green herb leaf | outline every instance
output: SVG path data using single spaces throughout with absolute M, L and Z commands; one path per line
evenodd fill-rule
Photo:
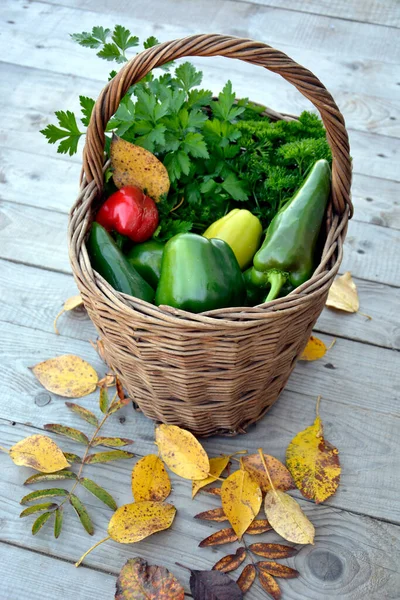
M 185 137 L 183 144 L 183 149 L 189 154 L 196 158 L 209 158 L 207 147 L 202 134 L 198 133 L 189 132 Z
M 74 155 L 77 151 L 78 142 L 82 134 L 77 125 L 75 115 L 70 111 L 58 111 L 55 113 L 60 127 L 50 123 L 46 128 L 40 131 L 47 139 L 49 143 L 54 144 L 59 141 L 62 140 L 59 144 L 57 150 L 58 153 Z
M 127 58 L 123 55 L 118 47 L 115 43 L 110 43 L 105 44 L 102 49 L 97 54 L 97 56 L 104 59 L 108 61 L 114 61 L 114 60 L 118 63 L 123 63 L 127 61 Z
M 82 46 L 92 48 L 97 48 L 106 42 L 107 38 L 111 33 L 110 29 L 106 29 L 98 26 L 93 28 L 91 33 L 86 32 L 71 34 L 71 38 Z
M 20 518 L 23 518 L 32 514 L 46 510 L 56 508 L 57 506 L 58 505 L 50 502 L 45 503 L 37 504 L 24 509 L 20 514 Z
M 60 488 L 50 488 L 42 490 L 37 490 L 23 497 L 19 503 L 23 505 L 36 500 L 49 497 L 68 496 L 68 490 Z
M 115 451 L 100 452 L 93 454 L 88 455 L 85 460 L 85 464 L 91 464 L 108 462 L 117 460 L 134 458 L 132 457 L 136 456 L 133 453 L 121 450 L 113 450 Z
M 189 92 L 187 103 L 188 108 L 199 108 L 210 105 L 213 97 L 212 91 L 208 90 L 202 90 L 194 89 Z
M 234 200 L 241 201 L 247 200 L 248 196 L 244 183 L 238 179 L 236 175 L 232 171 L 225 179 L 221 184 L 221 186 Z
M 85 434 L 77 429 L 66 426 L 59 424 L 48 424 L 44 425 L 44 430 L 50 431 L 69 438 L 79 443 L 86 445 L 89 443 L 89 440 Z
M 38 533 L 43 526 L 53 514 L 52 512 L 46 512 L 39 516 L 34 522 L 32 526 L 32 534 L 35 535 Z
M 105 490 L 93 481 L 87 478 L 81 478 L 80 483 L 90 492 L 113 510 L 115 511 L 117 508 L 117 504 L 112 496 Z
M 83 118 L 81 118 L 82 123 L 87 127 L 89 124 L 91 116 L 92 111 L 95 104 L 95 100 L 91 98 L 87 97 L 81 95 L 80 97 L 79 95 L 80 103 L 83 115 Z
M 178 82 L 178 86 L 182 88 L 187 94 L 190 89 L 201 84 L 202 78 L 202 72 L 196 70 L 194 66 L 190 62 L 186 62 L 178 66 L 175 70 L 175 76 Z
M 77 404 L 70 402 L 65 402 L 65 404 L 68 408 L 79 416 L 84 420 L 92 425 L 96 427 L 98 426 L 98 420 L 94 413 L 83 407 Z
M 153 36 L 149 36 L 143 43 L 144 49 L 147 49 L 159 44 L 159 42 L 157 38 Z
M 113 42 L 122 50 L 124 51 L 129 48 L 139 46 L 139 38 L 136 36 L 131 36 L 130 31 L 124 27 L 120 25 L 116 25 L 113 32 L 112 37 Z
M 28 485 L 44 481 L 63 480 L 76 480 L 77 478 L 76 474 L 69 470 L 66 470 L 53 473 L 40 473 L 33 475 L 29 477 L 25 480 L 24 485 Z
M 71 494 L 70 499 L 69 498 L 71 504 L 75 510 L 84 528 L 90 535 L 94 535 L 94 529 L 93 524 L 85 506 L 81 501 L 75 494 Z
M 63 508 L 61 505 L 55 512 L 54 534 L 54 536 L 57 540 L 60 535 L 62 529 L 63 521 Z

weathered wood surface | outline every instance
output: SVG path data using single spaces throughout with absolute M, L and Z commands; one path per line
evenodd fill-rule
M 78 419 L 64 407 L 64 400 L 43 390 L 27 367 L 52 356 L 73 352 L 89 360 L 101 374 L 107 370 L 87 341 L 97 335 L 85 312 L 79 309 L 60 317 L 61 337 L 53 333 L 52 320 L 66 298 L 76 293 L 65 246 L 67 213 L 77 191 L 81 156 L 59 156 L 37 131 L 53 120 L 54 109 L 78 109 L 78 94 L 96 97 L 114 65 L 98 59 L 93 52 L 71 42 L 68 33 L 121 23 L 143 38 L 153 34 L 163 41 L 206 30 L 259 39 L 279 48 L 313 71 L 333 94 L 347 121 L 354 165 L 353 199 L 356 211 L 349 228 L 342 271 L 352 270 L 360 293 L 361 311 L 371 316 L 347 315 L 324 309 L 315 329 L 327 344 L 337 337 L 336 344 L 319 363 L 298 363 L 283 394 L 267 416 L 245 436 L 204 440 L 209 455 L 246 448 L 254 452 L 260 445 L 283 461 L 285 448 L 295 433 L 313 421 L 316 395 L 323 394 L 321 412 L 328 439 L 340 448 L 343 473 L 341 488 L 324 507 L 300 500 L 317 529 L 317 546 L 304 548 L 287 563 L 301 571 L 301 579 L 281 583 L 285 599 L 298 600 L 379 600 L 400 598 L 399 493 L 399 413 L 398 409 L 400 329 L 398 311 L 400 296 L 399 126 L 400 96 L 398 31 L 400 14 L 396 0 L 325 0 L 300 3 L 289 0 L 222 0 L 148 1 L 108 0 L 4 0 L 1 4 L 2 23 L 0 77 L 6 85 L 0 94 L 1 123 L 0 176 L 0 312 L 2 377 L 0 387 L 0 445 L 8 446 L 43 427 L 43 423 L 60 421 L 80 427 Z M 174 489 L 172 499 L 180 511 L 172 529 L 131 547 L 111 543 L 96 550 L 79 572 L 71 565 L 93 542 L 71 514 L 59 541 L 55 543 L 50 526 L 32 538 L 28 520 L 18 519 L 20 498 L 27 492 L 22 484 L 29 470 L 16 468 L 6 455 L 0 455 L 0 553 L 10 566 L 0 574 L 0 600 L 112 598 L 116 575 L 125 560 L 138 554 L 154 563 L 165 564 L 187 585 L 188 574 L 175 565 L 175 561 L 207 569 L 235 546 L 198 550 L 197 543 L 217 528 L 211 523 L 192 521 L 193 514 L 217 505 L 217 500 L 201 493 L 193 504 L 189 499 L 189 484 L 173 476 Z M 280 77 L 238 61 L 194 58 L 193 62 L 204 71 L 204 85 L 217 93 L 229 74 L 237 94 L 295 114 L 312 106 Z M 154 424 L 127 406 L 108 424 L 104 434 L 132 437 L 137 457 L 154 451 Z M 119 503 L 130 502 L 130 461 L 90 467 L 90 474 L 115 495 Z M 83 495 L 96 524 L 96 540 L 103 537 L 110 514 L 92 497 Z M 81 404 L 95 410 L 97 399 L 95 394 L 79 400 Z M 248 594 L 249 600 L 266 598 L 257 586 Z M 63 440 L 62 447 L 79 453 L 78 447 Z M 264 536 L 265 542 L 275 538 L 269 533 Z

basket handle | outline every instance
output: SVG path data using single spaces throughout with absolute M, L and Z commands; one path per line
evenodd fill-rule
M 277 73 L 296 87 L 318 109 L 327 132 L 327 139 L 332 151 L 332 199 L 334 211 L 341 216 L 346 210 L 350 218 L 354 212 L 350 196 L 351 178 L 351 161 L 349 151 L 349 141 L 344 119 L 331 95 L 313 73 L 298 64 L 285 54 L 261 42 L 217 34 L 206 34 L 192 36 L 160 44 L 144 51 L 132 58 L 105 87 L 100 94 L 94 107 L 87 133 L 85 146 L 83 152 L 83 171 L 88 182 L 94 180 L 99 194 L 103 188 L 103 176 L 105 128 L 110 118 L 117 110 L 120 100 L 127 92 L 130 86 L 139 81 L 154 68 L 161 66 L 167 62 L 188 56 L 200 56 L 204 57 L 219 56 L 234 58 L 260 66 Z

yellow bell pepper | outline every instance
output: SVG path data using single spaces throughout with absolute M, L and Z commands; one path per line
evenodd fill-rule
M 262 226 L 260 220 L 250 212 L 244 209 L 233 209 L 226 215 L 210 225 L 203 235 L 208 239 L 215 238 L 223 240 L 230 246 L 234 253 L 241 269 L 245 269 L 252 261 L 254 255 L 260 246 L 262 233 Z

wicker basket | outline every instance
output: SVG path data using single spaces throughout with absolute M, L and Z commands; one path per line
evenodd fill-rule
M 329 288 L 339 268 L 348 220 L 353 211 L 350 198 L 351 170 L 348 137 L 343 118 L 330 94 L 313 74 L 279 51 L 259 42 L 227 36 L 214 34 L 193 36 L 161 44 L 136 55 L 103 89 L 95 105 L 88 131 L 83 157 L 83 171 L 80 194 L 71 212 L 68 232 L 70 258 L 74 274 L 88 312 L 103 341 L 106 361 L 119 375 L 126 390 L 146 416 L 159 421 L 184 427 L 201 436 L 219 433 L 232 434 L 244 431 L 247 426 L 261 418 L 277 399 L 306 344 L 314 324 L 323 309 Z M 103 188 L 104 156 L 104 128 L 129 87 L 147 74 L 152 69 L 172 60 L 188 56 L 218 56 L 238 59 L 264 67 L 279 74 L 292 84 L 315 105 L 322 117 L 333 156 L 332 177 L 332 196 L 327 213 L 326 240 L 320 263 L 312 278 L 286 297 L 252 308 L 229 308 L 194 314 L 167 307 L 158 307 L 115 291 L 91 267 L 84 242 Z M 288 118 L 273 111 L 266 112 L 275 119 Z

